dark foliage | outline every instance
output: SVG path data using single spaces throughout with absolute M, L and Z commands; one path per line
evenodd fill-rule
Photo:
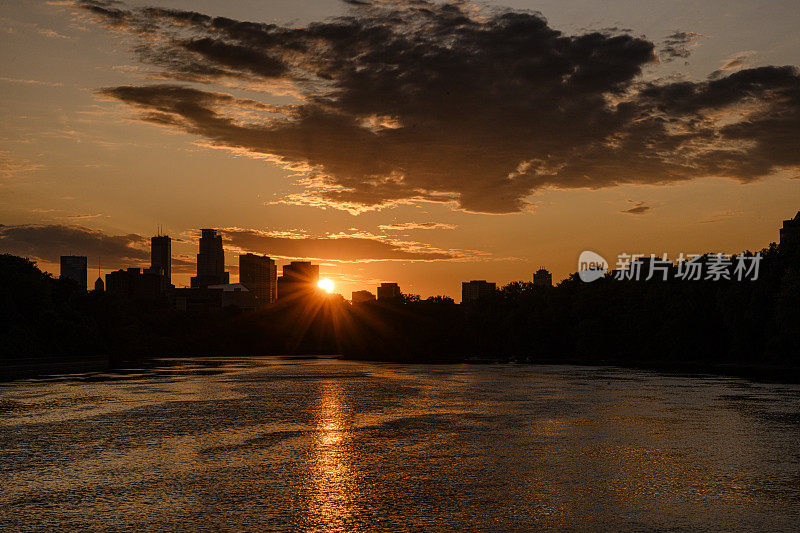
M 407 295 L 390 302 L 372 302 L 352 305 L 335 295 L 289 304 L 280 302 L 248 313 L 229 308 L 217 313 L 191 314 L 177 312 L 167 300 L 156 302 L 129 301 L 106 294 L 84 293 L 70 282 L 42 273 L 28 260 L 8 255 L 0 256 L 2 343 L 3 359 L 10 360 L 42 355 L 70 357 L 107 354 L 120 359 L 154 356 L 206 355 L 243 355 L 337 353 L 355 359 L 418 362 L 452 362 L 474 360 L 601 363 L 631 365 L 648 364 L 760 365 L 797 368 L 800 342 L 800 255 L 797 250 L 782 250 L 773 244 L 761 252 L 763 257 L 758 281 L 619 281 L 607 278 L 584 284 L 575 274 L 555 287 L 536 287 L 529 283 L 514 282 L 474 305 L 455 305 L 450 298 Z

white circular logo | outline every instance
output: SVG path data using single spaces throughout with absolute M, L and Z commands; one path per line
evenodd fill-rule
M 578 275 L 583 282 L 592 282 L 605 276 L 608 269 L 608 263 L 602 256 L 594 252 L 586 250 L 580 253 L 578 264 Z

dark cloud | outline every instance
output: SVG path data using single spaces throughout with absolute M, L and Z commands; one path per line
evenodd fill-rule
M 78 219 L 86 219 L 97 218 L 105 216 L 107 216 L 102 213 L 90 213 L 86 214 L 67 215 L 63 218 Z
M 681 58 L 686 60 L 691 54 L 691 50 L 696 44 L 698 40 L 704 36 L 699 33 L 676 31 L 664 40 L 659 51 L 659 57 L 664 61 L 670 61 Z
M 250 46 L 236 45 L 218 41 L 208 37 L 183 41 L 180 45 L 188 51 L 195 52 L 207 61 L 224 65 L 259 76 L 268 77 L 277 77 L 286 73 L 288 69 L 287 65 L 278 59 Z
M 410 260 L 417 261 L 451 260 L 465 257 L 462 251 L 438 250 L 418 243 L 398 242 L 377 236 L 349 235 L 326 237 L 291 237 L 277 236 L 251 229 L 229 228 L 221 231 L 226 244 L 246 252 L 252 252 L 285 258 L 348 261 Z
M 236 251 L 261 253 L 281 258 L 347 261 L 371 261 L 394 260 L 419 261 L 452 260 L 467 257 L 469 253 L 458 250 L 439 250 L 421 243 L 400 241 L 372 235 L 338 235 L 323 237 L 293 236 L 277 236 L 251 229 L 229 228 L 221 231 L 228 249 L 227 258 L 228 268 L 235 270 Z M 150 238 L 135 234 L 109 235 L 99 231 L 79 226 L 55 225 L 0 225 L 0 252 L 13 254 L 49 263 L 58 263 L 61 255 L 83 255 L 88 257 L 90 265 L 95 265 L 99 258 L 104 269 L 148 266 L 150 259 Z M 195 272 L 195 261 L 173 255 L 173 272 Z M 191 242 L 196 244 L 196 239 L 184 240 L 176 237 L 175 242 Z
M 210 17 L 199 13 L 154 8 L 139 10 L 93 2 L 78 2 L 108 24 L 126 29 L 140 39 L 136 49 L 143 60 L 159 66 L 167 78 L 213 83 L 225 80 L 267 90 L 292 86 L 300 103 L 276 108 L 224 94 L 171 84 L 106 88 L 101 93 L 139 108 L 143 120 L 195 134 L 213 145 L 263 157 L 305 173 L 304 191 L 283 201 L 359 211 L 409 201 L 448 202 L 469 211 L 501 213 L 523 210 L 526 197 L 543 188 L 601 188 L 627 183 L 662 184 L 710 176 L 752 181 L 788 167 L 800 167 L 796 139 L 800 126 L 800 75 L 795 67 L 761 67 L 697 82 L 644 82 L 640 75 L 645 66 L 656 61 L 656 46 L 646 39 L 607 31 L 568 36 L 550 27 L 540 14 L 506 11 L 476 12 L 463 3 L 414 2 L 350 2 L 352 14 L 299 28 Z M 698 35 L 678 31 L 667 39 L 660 57 L 682 57 Z
M 149 240 L 137 234 L 117 235 L 107 235 L 101 232 L 78 226 L 50 225 L 16 225 L 12 226 L 0 226 L 0 248 L 4 252 L 57 264 L 61 255 L 84 255 L 88 257 L 91 264 L 96 264 L 99 257 L 106 268 L 113 267 L 136 266 L 149 261 Z
M 90 266 L 96 266 L 99 259 L 102 269 L 136 267 L 148 267 L 150 260 L 150 238 L 136 234 L 108 235 L 100 231 L 79 226 L 57 225 L 20 225 L 6 226 L 0 225 L 0 251 L 50 263 L 58 263 L 61 255 L 78 255 L 87 256 Z M 193 262 L 173 256 L 172 265 L 174 272 L 193 272 L 195 267 Z
M 620 212 L 623 213 L 637 215 L 641 215 L 645 214 L 652 209 L 652 206 L 647 205 L 647 203 L 643 201 L 636 202 L 629 200 L 629 202 L 634 204 L 634 206 Z
M 741 211 L 726 211 L 722 212 L 719 212 L 712 214 L 706 218 L 698 221 L 698 223 L 705 224 L 710 223 L 714 223 L 733 217 L 738 217 L 742 216 L 743 212 Z

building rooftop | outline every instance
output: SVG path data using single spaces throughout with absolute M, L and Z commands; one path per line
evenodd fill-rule
M 239 291 L 246 292 L 250 292 L 246 285 L 239 283 L 234 283 L 232 284 L 222 284 L 210 285 L 206 288 L 211 289 L 223 290 L 225 292 L 234 292 Z
M 784 228 L 790 228 L 800 227 L 800 211 L 797 211 L 799 212 L 795 215 L 793 219 L 784 220 L 783 225 Z

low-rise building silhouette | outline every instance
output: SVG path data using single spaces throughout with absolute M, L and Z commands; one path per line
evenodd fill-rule
M 256 293 L 248 288 L 245 284 L 239 283 L 234 284 L 227 284 L 213 285 L 206 287 L 210 291 L 215 291 L 221 294 L 221 308 L 233 306 L 243 310 L 249 310 L 253 309 L 257 306 Z
M 368 291 L 364 290 L 360 290 L 358 291 L 353 291 L 352 294 L 351 302 L 355 304 L 356 303 L 363 303 L 367 302 L 376 301 L 376 298 L 374 294 Z
M 490 295 L 496 291 L 496 284 L 493 282 L 488 282 L 485 280 L 474 280 L 467 282 L 462 282 L 462 303 L 467 304 L 473 303 L 482 298 Z
M 174 291 L 175 306 L 179 311 L 202 314 L 219 312 L 226 308 L 236 308 L 242 310 L 254 310 L 257 305 L 255 294 L 244 285 L 245 284 L 227 284 L 211 285 L 200 288 L 181 288 Z
M 162 276 L 158 274 L 146 271 L 143 272 L 141 268 L 133 267 L 130 268 L 117 270 L 107 274 L 105 284 L 107 293 L 114 294 L 128 298 L 138 300 L 156 300 L 162 295 Z
M 201 237 L 199 241 L 199 252 L 197 255 L 197 275 L 190 280 L 191 287 L 196 288 L 206 287 L 210 285 L 229 284 L 229 273 L 225 271 L 224 252 L 222 242 L 222 237 L 216 233 L 216 230 L 207 228 L 201 230 Z
M 542 267 L 533 274 L 533 285 L 539 287 L 552 287 L 552 273 Z
M 377 289 L 377 300 L 388 300 L 397 299 L 401 297 L 401 291 L 399 286 L 397 283 L 383 282 Z
M 784 248 L 800 248 L 800 212 L 799 210 L 793 219 L 785 220 L 784 219 L 782 228 L 780 230 L 780 245 Z
M 259 304 L 266 304 L 274 302 L 277 298 L 277 267 L 275 261 L 267 256 L 261 256 L 250 253 L 239 255 L 239 276 L 240 282 L 253 292 Z
M 284 265 L 282 275 L 278 279 L 278 298 L 291 300 L 301 298 L 315 294 L 318 289 L 319 277 L 319 266 L 305 261 L 293 261 L 288 265 Z
M 83 291 L 87 290 L 87 256 L 60 256 L 60 277 L 66 279 L 71 279 L 77 283 Z

